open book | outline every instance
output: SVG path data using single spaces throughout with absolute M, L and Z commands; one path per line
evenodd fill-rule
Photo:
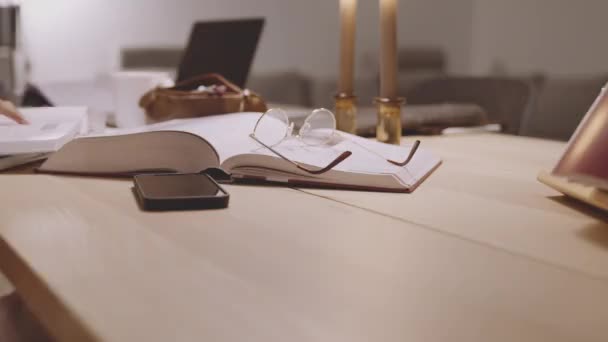
M 8 118 L 0 116 L 0 155 L 5 156 L 10 155 L 40 153 L 45 152 L 54 152 L 81 133 L 86 133 L 87 129 L 87 111 L 86 107 L 39 107 L 35 108 L 20 108 L 19 112 L 28 120 L 29 124 L 23 125 L 18 124 Z
M 56 151 L 79 134 L 85 134 L 88 126 L 87 107 L 38 107 L 36 108 L 20 108 L 19 112 L 28 120 L 29 124 L 25 125 L 18 124 L 7 118 L 0 115 L 0 171 L 20 165 L 44 159 L 52 152 Z
M 325 166 L 345 151 L 351 151 L 352 155 L 326 173 L 315 175 L 303 171 L 263 147 L 249 136 L 259 117 L 260 113 L 237 113 L 193 119 L 174 120 L 133 130 L 117 130 L 109 135 L 76 139 L 51 156 L 40 168 L 40 172 L 103 175 L 122 175 L 146 172 L 198 172 L 211 167 L 220 167 L 231 174 L 235 180 L 258 180 L 285 183 L 292 185 L 358 189 L 403 192 L 411 191 L 440 164 L 441 160 L 422 147 L 404 168 L 388 163 L 387 159 L 402 160 L 407 157 L 411 145 L 399 146 L 389 145 L 337 131 L 334 141 L 328 145 L 314 147 L 306 145 L 298 139 L 287 139 L 274 148 L 288 158 L 312 168 Z

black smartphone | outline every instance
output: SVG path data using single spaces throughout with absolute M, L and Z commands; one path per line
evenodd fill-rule
M 142 209 L 152 211 L 208 209 L 227 208 L 229 200 L 229 194 L 212 178 L 206 174 L 148 174 L 136 175 L 134 178 L 134 191 Z

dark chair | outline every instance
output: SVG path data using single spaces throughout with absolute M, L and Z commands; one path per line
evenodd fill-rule
M 422 82 L 438 78 L 446 77 L 447 73 L 447 57 L 442 49 L 430 47 L 414 46 L 399 48 L 397 57 L 398 67 L 398 88 L 401 94 L 406 94 Z M 375 94 L 377 95 L 378 90 L 376 87 Z M 379 74 L 377 82 L 379 83 Z
M 40 107 L 53 106 L 53 104 L 47 96 L 36 86 L 32 84 L 28 84 L 22 97 L 21 103 L 20 105 L 24 107 Z
M 520 135 L 552 139 L 565 141 L 569 139 L 584 116 L 608 80 L 608 75 L 599 75 L 594 77 L 548 78 L 539 81 L 536 99 L 531 109 L 523 119 L 520 131 Z
M 264 74 L 251 75 L 247 83 L 247 87 L 253 91 L 258 93 L 264 97 L 266 101 L 270 102 L 300 106 L 311 106 L 311 87 L 312 89 L 311 81 L 304 75 L 296 71 L 285 71 L 281 72 L 275 72 Z
M 438 73 L 445 73 L 447 62 L 445 54 L 440 48 L 426 47 L 407 47 L 398 49 L 397 63 L 400 72 L 422 71 L 421 70 L 437 72 Z
M 490 121 L 501 124 L 505 133 L 515 134 L 519 132 L 521 121 L 524 114 L 529 108 L 531 102 L 532 90 L 529 82 L 523 80 L 499 78 L 461 77 L 445 77 L 422 82 L 406 93 L 408 104 L 416 105 L 449 103 L 454 104 L 476 104 L 485 110 Z

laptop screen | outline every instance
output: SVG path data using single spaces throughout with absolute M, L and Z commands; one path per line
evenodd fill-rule
M 178 69 L 177 82 L 182 81 L 206 73 L 218 73 L 241 88 L 245 86 L 265 21 L 263 18 L 214 21 L 195 23 L 191 32 L 188 45 Z

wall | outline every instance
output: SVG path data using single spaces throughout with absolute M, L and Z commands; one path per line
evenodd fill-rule
M 230 17 L 266 16 L 267 24 L 254 67 L 255 72 L 295 69 L 321 77 L 335 77 L 338 59 L 338 0 L 128 0 L 23 0 L 23 28 L 26 47 L 32 62 L 32 76 L 35 81 L 67 80 L 88 78 L 117 68 L 120 46 L 163 45 L 184 45 L 193 21 L 204 19 Z M 472 18 L 472 0 L 400 0 L 399 40 L 401 44 L 443 47 L 449 57 L 449 69 L 456 72 L 468 72 L 470 65 Z M 378 0 L 359 0 L 357 51 L 362 57 L 358 59 L 359 74 L 374 74 L 377 67 L 376 54 L 378 43 Z
M 583 1 L 559 0 L 475 0 L 473 33 L 472 70 L 476 73 L 482 74 L 487 72 L 514 73 L 545 72 L 557 75 L 582 75 L 608 71 L 608 44 L 606 44 L 606 13 L 608 13 L 608 0 L 587 0 Z
M 78 79 L 86 78 L 118 68 L 119 47 L 142 45 L 184 45 L 192 22 L 203 19 L 244 16 L 266 16 L 267 24 L 254 65 L 254 72 L 294 69 L 320 77 L 336 77 L 338 46 L 337 0 L 62 0 L 23 0 L 23 21 L 26 44 L 33 63 L 33 79 L 39 81 Z M 607 70 L 608 45 L 604 43 L 604 14 L 608 12 L 608 1 L 588 0 L 579 3 L 569 0 L 400 0 L 399 40 L 401 45 L 439 46 L 448 54 L 450 71 L 457 73 L 523 73 L 544 71 L 554 74 L 589 74 Z M 375 74 L 377 67 L 378 27 L 378 0 L 359 0 L 357 51 L 358 55 L 358 76 Z

